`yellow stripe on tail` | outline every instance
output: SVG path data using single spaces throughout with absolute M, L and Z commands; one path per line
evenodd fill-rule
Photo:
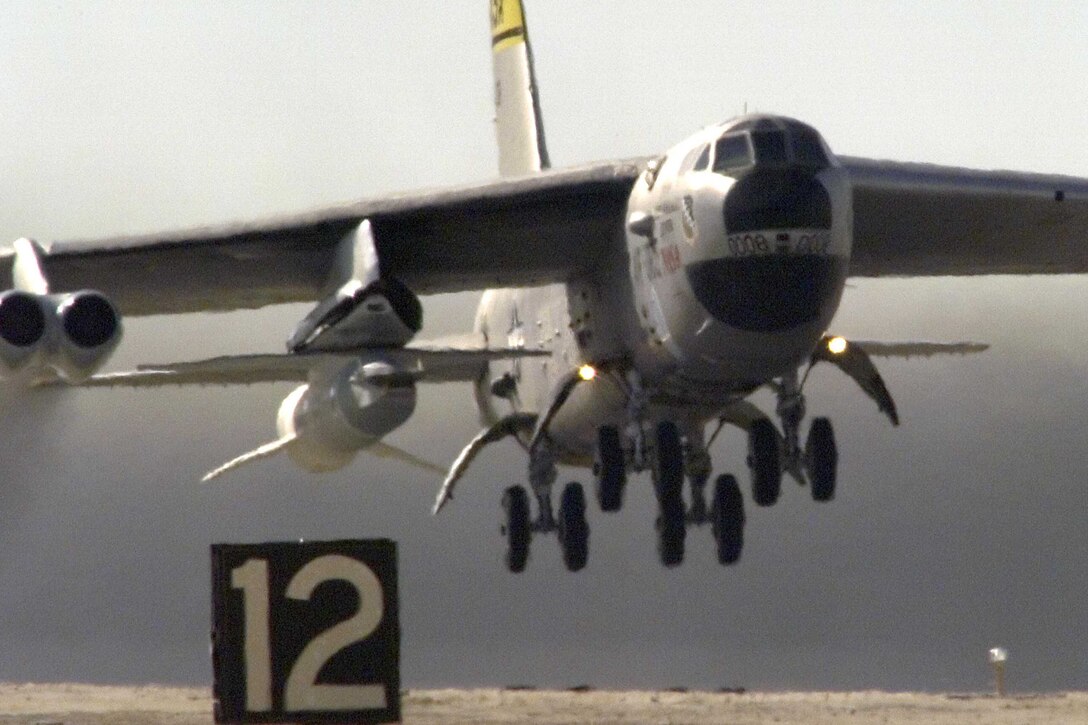
M 491 0 L 490 7 L 493 52 L 497 52 L 524 42 L 525 34 L 523 13 L 520 0 Z

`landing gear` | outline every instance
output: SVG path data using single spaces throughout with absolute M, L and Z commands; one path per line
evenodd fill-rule
M 820 502 L 830 501 L 834 497 L 837 469 L 837 450 L 831 421 L 823 416 L 813 419 L 805 449 L 805 464 L 811 488 L 811 495 L 814 500 Z
M 579 571 L 587 565 L 589 529 L 586 517 L 585 493 L 580 483 L 570 483 L 563 489 L 557 517 L 553 513 L 550 491 L 556 477 L 555 461 L 550 448 L 541 445 L 530 459 L 529 476 L 538 511 L 535 519 L 531 519 L 529 496 L 522 486 L 513 486 L 505 490 L 502 498 L 505 520 L 502 530 L 507 540 L 506 564 L 511 572 L 523 572 L 527 563 L 530 539 L 533 533 L 546 534 L 556 532 L 566 568 L 571 571 Z
M 503 532 L 507 540 L 506 564 L 509 571 L 517 573 L 522 572 L 525 568 L 528 558 L 531 533 L 528 495 L 522 486 L 511 486 L 503 493 L 502 504 L 505 514 L 505 523 L 503 527 Z
M 638 425 L 630 440 L 630 452 L 616 427 L 606 426 L 599 429 L 594 469 L 598 502 L 604 511 L 617 511 L 621 506 L 628 464 L 636 470 L 650 469 L 657 503 L 656 542 L 660 561 L 668 569 L 682 564 L 685 554 L 687 526 L 710 523 L 719 563 L 731 566 L 740 559 L 744 543 L 745 503 L 735 476 L 718 475 L 709 491 L 711 464 L 701 428 L 690 421 L 682 421 L 683 429 L 669 419 L 652 426 Z M 784 472 L 811 486 L 813 499 L 826 502 L 834 497 L 837 457 L 832 424 L 825 418 L 814 418 L 803 451 L 799 450 L 797 429 L 803 418 L 803 396 L 786 384 L 780 392 L 779 411 L 784 431 L 750 404 L 730 421 L 748 428 L 748 464 L 751 471 L 754 504 L 768 507 L 778 500 Z M 532 491 L 537 503 L 534 516 L 526 489 L 515 486 L 506 490 L 503 500 L 507 544 L 506 563 L 511 572 L 524 571 L 528 558 L 532 534 L 556 532 L 565 567 L 576 572 L 587 567 L 589 543 L 585 490 L 579 482 L 565 485 L 556 510 L 552 508 L 551 490 L 557 475 L 555 452 L 546 441 L 531 454 L 529 472 Z M 685 480 L 690 484 L 690 507 L 684 495 Z M 644 468 L 639 469 L 637 451 L 642 451 Z
M 810 486 L 812 498 L 819 502 L 826 502 L 834 497 L 837 469 L 837 452 L 832 426 L 829 418 L 817 417 L 812 420 L 808 438 L 802 451 L 800 443 L 800 426 L 805 414 L 805 400 L 795 374 L 782 378 L 777 389 L 778 397 L 777 412 L 782 423 L 783 433 L 783 455 L 782 468 L 802 484 L 807 481 Z
M 723 565 L 730 565 L 739 560 L 743 545 L 743 531 L 745 520 L 743 505 L 743 498 L 736 480 L 732 475 L 721 475 L 716 479 L 711 515 L 712 531 L 717 546 L 718 560 Z
M 626 476 L 624 453 L 621 444 L 619 432 L 614 426 L 602 426 L 598 431 L 598 444 L 593 468 L 596 484 L 597 499 L 602 511 L 615 512 L 621 510 Z
M 773 423 L 767 419 L 760 419 L 753 422 L 749 430 L 749 448 L 747 462 L 751 472 L 753 496 L 756 504 L 764 507 L 772 505 L 777 501 L 780 491 L 782 470 L 781 465 L 778 434 Z
M 582 486 L 577 483 L 569 483 L 564 489 L 560 504 L 558 526 L 558 536 L 566 568 L 570 571 L 579 571 L 586 566 L 588 554 L 588 542 L 589 530 L 585 515 L 585 496 Z
M 670 421 L 663 421 L 656 425 L 653 474 L 654 484 L 660 511 L 657 524 L 659 558 L 665 567 L 674 567 L 683 562 L 686 529 L 682 490 L 684 478 L 683 453 L 679 434 L 676 425 Z
M 691 498 L 691 504 L 686 515 L 686 519 L 687 523 L 698 526 L 706 523 L 709 519 L 709 513 L 706 501 L 705 492 L 708 476 L 693 476 L 689 475 L 689 487 Z

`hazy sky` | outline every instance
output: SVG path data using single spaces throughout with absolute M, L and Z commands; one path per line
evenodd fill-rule
M 690 531 L 685 566 L 666 572 L 656 562 L 649 481 L 635 481 L 624 513 L 606 518 L 593 509 L 590 566 L 578 576 L 565 573 L 555 541 L 538 538 L 527 573 L 516 578 L 503 570 L 498 501 L 502 488 L 524 478 L 524 457 L 513 443 L 487 450 L 441 518 L 428 513 L 438 482 L 395 464 L 362 457 L 340 474 L 301 475 L 285 460 L 264 461 L 205 488 L 195 484 L 202 472 L 272 437 L 281 386 L 168 392 L 56 391 L 8 400 L 0 424 L 0 680 L 50 680 L 207 682 L 208 546 L 211 542 L 388 535 L 400 541 L 404 683 L 409 686 L 531 683 L 557 685 L 981 689 L 988 686 L 987 648 L 1008 646 L 1010 689 L 1088 687 L 1088 461 L 1088 280 L 1078 278 L 859 281 L 847 291 L 835 330 L 862 338 L 984 340 L 992 350 L 969 358 L 893 361 L 881 366 L 904 420 L 895 430 L 840 373 L 822 369 L 809 383 L 809 411 L 834 418 L 842 462 L 836 502 L 818 507 L 790 484 L 773 510 L 749 510 L 745 555 L 735 569 L 716 565 L 709 530 Z M 496 168 L 486 2 L 394 2 L 4 3 L 0 10 L 0 239 L 89 237 L 251 218 L 393 191 L 491 178 Z M 834 150 L 849 155 L 1088 175 L 1086 99 L 1088 8 L 1078 2 L 537 2 L 527 8 L 549 145 L 556 166 L 654 152 L 746 108 L 796 116 L 821 130 Z M 279 350 L 306 305 L 256 313 L 131 321 L 111 368 L 230 352 Z M 416 417 L 390 440 L 444 463 L 452 459 L 478 426 L 467 386 L 423 390 Z M 427 334 L 470 324 L 474 295 L 427 305 Z M 743 438 L 733 433 L 714 448 L 715 467 L 743 474 Z

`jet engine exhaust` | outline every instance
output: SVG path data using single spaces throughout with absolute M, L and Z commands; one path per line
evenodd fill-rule
M 57 315 L 60 320 L 66 337 L 78 347 L 88 349 L 101 347 L 111 341 L 118 333 L 120 322 L 117 314 L 112 305 L 104 296 L 96 292 L 79 292 L 65 299 L 57 308 Z
M 122 332 L 120 317 L 109 300 L 98 292 L 86 291 L 57 295 L 35 294 L 21 290 L 11 290 L 0 294 L 0 378 L 26 376 L 33 381 L 46 381 L 58 378 L 69 383 L 79 383 L 93 375 L 104 363 L 120 341 Z
M 30 362 L 46 333 L 47 323 L 41 304 L 36 296 L 20 291 L 9 291 L 0 295 L 0 366 L 0 377 L 6 377 L 20 370 Z
M 112 304 L 100 293 L 92 291 L 81 291 L 59 296 L 51 296 L 46 298 L 55 301 L 53 320 L 56 330 L 47 341 L 45 363 L 56 371 L 65 382 L 79 383 L 91 376 L 103 365 L 120 341 L 122 332 L 120 318 Z

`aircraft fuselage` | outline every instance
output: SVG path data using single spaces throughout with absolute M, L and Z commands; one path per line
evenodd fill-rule
M 740 397 L 797 367 L 809 356 L 838 309 L 850 260 L 852 209 L 849 179 L 817 133 L 806 125 L 782 117 L 746 116 L 699 132 L 670 150 L 640 176 L 631 192 L 626 215 L 596 271 L 583 278 L 545 287 L 488 291 L 480 303 L 476 325 L 493 344 L 551 350 L 551 357 L 494 364 L 479 384 L 477 395 L 483 417 L 491 423 L 512 410 L 537 413 L 548 404 L 561 377 L 582 363 L 594 364 L 603 374 L 591 384 L 578 387 L 551 424 L 548 433 L 563 461 L 582 465 L 591 461 L 599 425 L 628 423 L 633 386 L 645 392 L 644 420 L 669 419 L 700 426 Z M 505 374 L 515 383 L 505 401 L 496 396 L 490 385 Z

